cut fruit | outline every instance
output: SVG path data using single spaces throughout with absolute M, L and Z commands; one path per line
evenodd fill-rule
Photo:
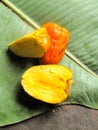
M 22 86 L 25 91 L 26 92 L 31 96 L 37 99 L 48 103 L 55 104 L 63 102 L 68 96 L 69 94 L 69 90 L 70 86 L 73 82 L 72 77 L 72 73 L 69 69 L 62 65 L 38 65 L 40 66 L 35 66 L 28 69 L 22 76 L 21 82 Z
M 8 45 L 9 49 L 15 54 L 22 57 L 28 57 L 37 58 L 41 57 L 46 53 L 50 46 L 50 38 L 45 27 L 43 27 L 39 29 L 32 33 L 28 34 L 21 38 L 9 44 Z

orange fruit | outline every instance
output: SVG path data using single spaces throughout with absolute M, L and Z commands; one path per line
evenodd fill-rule
M 70 35 L 69 36 L 69 32 L 66 28 L 62 27 L 59 25 L 55 23 L 47 23 L 45 24 L 41 27 L 45 27 L 46 28 L 48 33 L 50 37 L 51 44 L 48 50 L 44 55 L 44 56 L 39 59 L 41 65 L 42 64 L 56 64 L 61 60 L 64 55 L 69 39 Z

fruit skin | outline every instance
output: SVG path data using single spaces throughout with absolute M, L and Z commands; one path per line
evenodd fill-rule
M 25 71 L 21 78 L 21 84 L 24 90 L 32 97 L 37 99 L 51 104 L 55 104 L 63 102 L 68 96 L 69 95 L 69 91 L 70 85 L 71 85 L 73 81 L 72 78 L 72 73 L 69 69 L 62 65 L 37 65 L 39 66 L 34 66 L 30 68 Z
M 22 57 L 28 57 L 37 58 L 41 57 L 46 53 L 50 46 L 50 38 L 47 31 L 45 27 L 43 27 L 37 30 L 32 33 L 28 34 L 21 38 L 9 44 L 8 45 L 9 49 L 15 54 Z
M 51 44 L 49 49 L 48 50 L 44 55 L 43 57 L 39 59 L 41 65 L 42 64 L 57 64 L 62 58 L 65 52 L 65 50 L 67 46 L 69 39 L 70 35 L 67 29 L 66 29 L 55 23 L 47 23 L 42 26 L 45 27 L 47 30 L 51 40 Z

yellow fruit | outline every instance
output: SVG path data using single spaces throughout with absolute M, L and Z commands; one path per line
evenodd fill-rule
M 32 97 L 37 99 L 48 103 L 55 104 L 63 102 L 68 96 L 69 92 L 69 88 L 70 86 L 73 82 L 72 77 L 72 73 L 69 69 L 62 65 L 40 65 L 32 67 L 27 70 L 26 71 L 22 76 L 21 83 L 25 92 L 27 92 Z
M 43 27 L 37 30 L 32 33 L 28 34 L 21 38 L 9 44 L 8 45 L 9 49 L 15 54 L 22 57 L 28 57 L 37 58 L 42 57 L 49 48 L 50 46 L 50 38 L 47 32 L 46 28 Z

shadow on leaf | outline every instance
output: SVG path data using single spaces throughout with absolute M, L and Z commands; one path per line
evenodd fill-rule
M 23 89 L 21 85 L 20 86 L 17 93 L 17 98 L 16 96 L 18 103 L 31 110 L 35 110 L 34 109 L 36 110 L 47 109 L 47 110 L 52 108 L 53 106 L 50 104 L 43 102 L 39 100 L 35 99 L 27 94 Z
M 38 59 L 36 58 L 29 58 L 21 57 L 17 56 L 14 54 L 8 49 L 6 52 L 7 56 L 8 56 L 9 62 L 15 66 L 20 68 L 23 69 L 27 66 L 30 66 L 39 65 Z

